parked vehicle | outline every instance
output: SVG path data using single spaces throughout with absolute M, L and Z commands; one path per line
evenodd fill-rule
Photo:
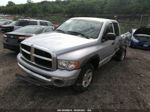
M 129 47 L 130 46 L 132 33 L 131 32 L 127 32 L 127 33 L 121 35 L 121 38 L 124 40 L 122 44 L 124 44 L 128 46 Z
M 143 49 L 150 49 L 150 28 L 138 28 L 140 29 L 136 29 L 132 30 L 131 44 L 130 45 L 131 47 Z
M 7 33 L 3 35 L 4 39 L 3 44 L 4 48 L 6 48 L 12 50 L 18 51 L 19 49 L 20 42 L 23 41 L 23 40 L 33 36 L 33 35 L 37 35 L 37 34 L 49 32 L 53 31 L 53 27 L 51 26 L 42 26 L 28 25 L 30 26 L 26 26 L 18 29 L 12 32 Z
M 0 19 L 0 26 L 4 25 L 9 24 L 13 21 L 12 20 L 4 19 Z
M 19 66 L 27 74 L 17 74 L 17 77 L 35 84 L 45 86 L 49 85 L 53 85 L 58 87 L 71 86 L 76 90 L 81 92 L 86 90 L 91 84 L 94 74 L 94 70 L 106 63 L 114 57 L 117 60 L 121 61 L 125 59 L 126 55 L 126 50 L 127 46 L 123 42 L 127 38 L 122 38 L 120 35 L 120 30 L 118 22 L 115 20 L 95 18 L 78 17 L 76 18 L 72 18 L 68 20 L 57 28 L 55 32 L 52 32 L 48 34 L 44 34 L 27 39 L 21 43 L 20 52 L 17 57 Z
M 19 28 L 29 25 L 34 25 L 47 26 L 52 26 L 52 23 L 48 21 L 43 20 L 31 19 L 19 19 L 19 20 L 9 25 L 6 25 L 2 27 L 2 31 L 5 32 L 10 32 Z
M 12 20 L 4 19 L 0 19 L 0 31 L 2 26 L 3 27 L 5 25 L 12 23 Z
M 10 32 L 14 30 L 16 28 L 14 28 L 16 24 L 16 21 L 13 21 L 12 23 L 1 26 L 1 28 L 0 28 L 2 32 L 6 33 L 4 32 Z

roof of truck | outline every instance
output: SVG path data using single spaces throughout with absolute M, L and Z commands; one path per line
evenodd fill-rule
M 75 17 L 71 19 L 78 19 L 89 20 L 93 21 L 106 22 L 111 22 L 109 21 L 114 22 L 118 22 L 115 20 L 102 18 L 90 17 Z

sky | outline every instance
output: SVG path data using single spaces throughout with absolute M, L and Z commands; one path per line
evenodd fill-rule
M 9 2 L 7 1 L 11 1 L 15 3 L 16 4 L 22 4 L 27 3 L 27 0 L 0 0 L 0 6 L 4 6 Z M 31 0 L 36 3 L 36 2 L 40 2 L 45 0 Z M 49 1 L 56 1 L 54 0 L 46 0 Z

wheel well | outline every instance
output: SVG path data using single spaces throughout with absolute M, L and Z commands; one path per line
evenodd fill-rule
M 93 65 L 94 69 L 97 69 L 98 68 L 100 59 L 99 56 L 95 56 L 91 58 L 89 58 L 91 59 L 87 62 L 90 63 Z

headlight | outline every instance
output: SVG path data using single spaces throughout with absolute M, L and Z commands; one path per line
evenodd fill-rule
M 80 63 L 77 61 L 61 60 L 58 60 L 58 68 L 61 69 L 71 70 L 78 69 L 80 67 Z

